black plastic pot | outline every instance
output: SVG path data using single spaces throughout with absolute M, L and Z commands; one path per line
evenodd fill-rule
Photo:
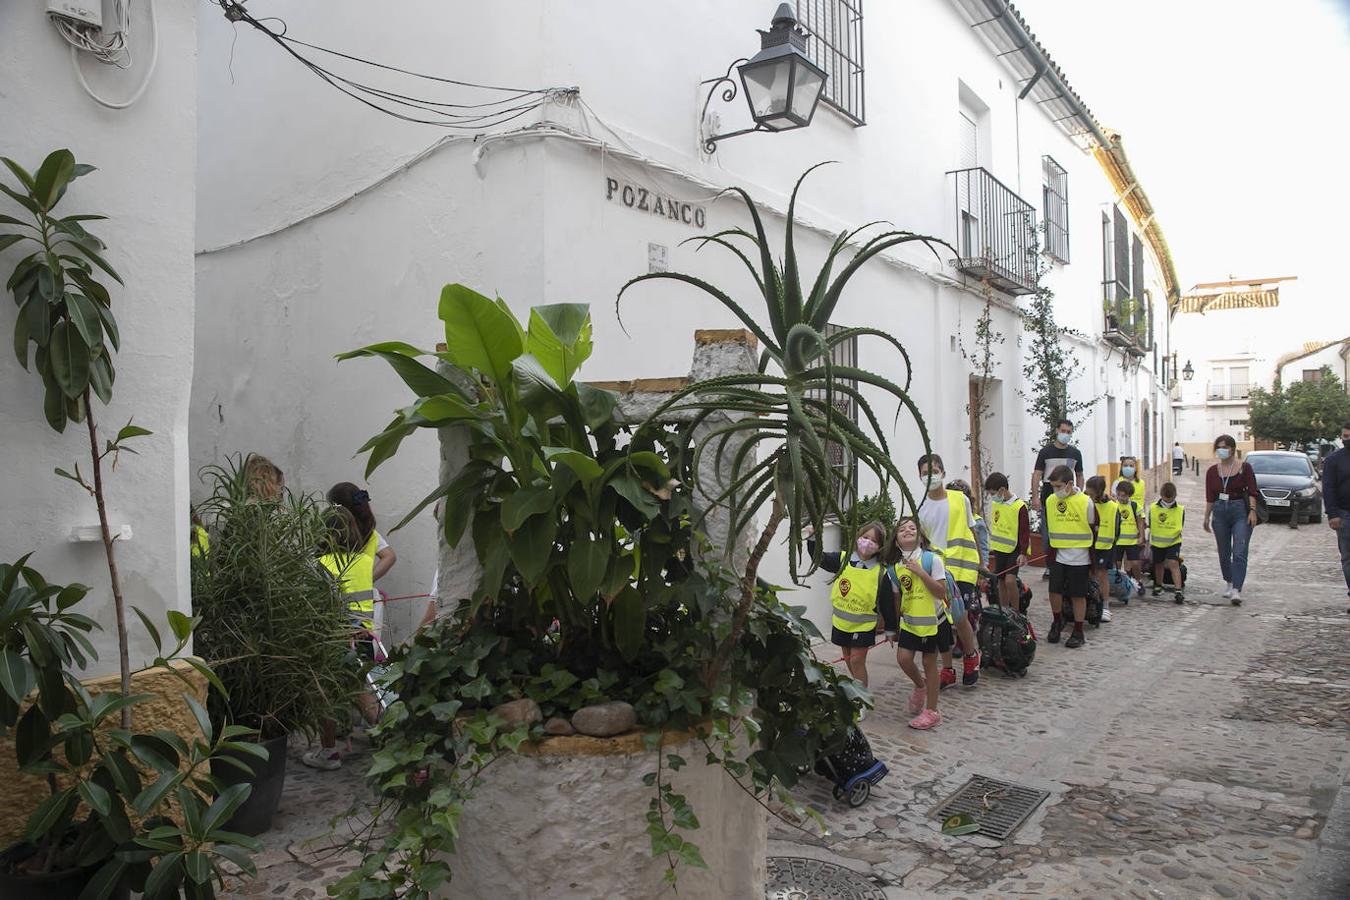
M 224 826 L 224 830 L 255 836 L 264 833 L 271 828 L 274 815 L 278 807 L 284 786 L 287 757 L 287 736 L 281 736 L 261 743 L 269 752 L 268 760 L 246 755 L 231 755 L 253 769 L 252 777 L 233 765 L 212 762 L 212 774 L 225 787 L 241 783 L 253 784 L 251 794 Z
M 0 897 L 4 900 L 75 900 L 98 870 L 99 866 L 36 875 L 12 874 L 10 870 L 33 854 L 36 850 L 32 845 L 24 843 L 13 846 L 0 853 Z M 114 900 L 121 900 L 129 896 L 128 890 L 120 886 L 113 894 Z

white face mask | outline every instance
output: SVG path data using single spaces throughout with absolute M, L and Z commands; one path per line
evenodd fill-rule
M 1072 494 L 1071 489 L 1066 488 L 1064 489 L 1055 489 L 1055 495 L 1060 499 L 1068 499 Z
M 944 473 L 931 473 L 924 478 L 924 483 L 928 491 L 935 490 L 943 485 Z
M 1171 508 L 1175 506 L 1175 501 L 1161 500 L 1159 502 L 1162 507 L 1167 508 Z

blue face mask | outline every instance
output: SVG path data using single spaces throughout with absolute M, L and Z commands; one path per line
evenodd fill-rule
M 1225 447 L 1217 448 L 1217 455 L 1220 460 L 1226 460 L 1230 458 L 1231 454 L 1230 448 Z
M 1135 467 L 1131 466 L 1123 466 L 1121 470 L 1123 477 L 1133 477 L 1136 471 Z

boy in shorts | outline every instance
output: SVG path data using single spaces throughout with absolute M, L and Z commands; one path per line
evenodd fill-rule
M 1066 597 L 1070 600 L 1073 622 L 1073 630 L 1064 647 L 1071 649 L 1082 647 L 1085 642 L 1084 630 L 1091 552 L 1096 539 L 1096 508 L 1087 495 L 1077 488 L 1073 472 L 1066 466 L 1058 466 L 1051 473 L 1050 482 L 1053 493 L 1045 502 L 1049 538 L 1056 557 L 1050 568 L 1049 601 L 1053 619 L 1047 637 L 1048 643 L 1058 643 L 1064 626 L 1063 602 Z
M 999 605 L 1015 610 L 1019 609 L 1018 575 L 1020 568 L 1026 564 L 1030 535 L 1029 513 L 1026 502 L 1013 495 L 1006 475 L 995 472 L 986 479 L 985 489 L 993 501 L 989 539 L 991 554 L 989 567 L 998 579 L 995 596 Z

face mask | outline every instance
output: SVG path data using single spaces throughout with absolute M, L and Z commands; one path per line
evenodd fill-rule
M 1062 445 L 1067 446 L 1072 443 L 1073 438 L 1072 433 L 1058 432 L 1056 438 L 1057 442 Z
M 1220 460 L 1228 460 L 1231 454 L 1231 450 L 1226 447 L 1221 447 L 1217 449 L 1217 455 Z
M 1060 499 L 1068 499 L 1071 495 L 1071 490 L 1067 489 L 1055 489 L 1055 495 Z
M 994 502 L 1001 504 L 1006 504 L 1011 502 L 1011 496 L 1007 496 L 1000 494 L 996 494 L 993 498 Z
M 859 538 L 856 542 L 856 549 L 859 557 L 863 559 L 871 558 L 878 551 L 878 545 L 874 541 L 868 538 Z
M 1133 477 L 1136 471 L 1135 467 L 1131 466 L 1125 466 L 1121 469 L 1123 477 Z
M 942 486 L 943 482 L 943 473 L 930 473 L 925 479 L 924 483 L 927 489 L 931 491 Z
M 1175 501 L 1160 500 L 1160 505 L 1165 508 L 1171 508 L 1175 506 Z

